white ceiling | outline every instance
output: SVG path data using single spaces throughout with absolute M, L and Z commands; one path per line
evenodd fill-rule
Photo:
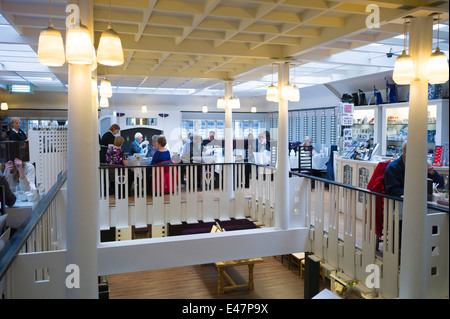
M 427 15 L 436 11 L 444 12 L 440 29 L 440 49 L 449 57 L 448 1 L 422 0 L 387 0 L 367 1 L 345 0 L 161 0 L 111 0 L 111 20 L 113 27 L 121 37 L 126 61 L 123 66 L 106 68 L 100 65 L 97 70 L 99 77 L 103 77 L 105 73 L 117 92 L 123 93 L 219 96 L 224 88 L 223 79 L 233 79 L 236 95 L 256 96 L 264 94 L 272 79 L 272 64 L 281 59 L 291 59 L 295 65 L 291 70 L 291 81 L 302 87 L 332 82 L 392 70 L 396 57 L 403 49 L 403 17 L 407 15 Z M 38 63 L 36 53 L 39 34 L 42 29 L 48 26 L 49 4 L 48 0 L 0 0 L 0 84 L 32 84 L 34 91 L 65 91 L 67 82 L 67 64 L 59 68 L 49 68 Z M 109 0 L 94 0 L 94 36 L 96 45 L 102 32 L 107 28 L 109 13 Z M 52 23 L 65 35 L 66 0 L 52 0 Z M 368 29 L 365 24 L 367 4 L 377 4 L 380 8 L 381 27 L 377 29 Z M 395 54 L 391 59 L 385 55 L 390 51 Z M 276 71 L 273 76 L 276 83 L 277 77 Z M 437 24 L 434 33 L 437 38 Z

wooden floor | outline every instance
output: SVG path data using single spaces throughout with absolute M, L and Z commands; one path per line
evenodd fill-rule
M 108 276 L 109 294 L 109 299 L 304 299 L 304 280 L 298 276 L 298 269 L 294 265 L 289 271 L 286 257 L 282 265 L 281 256 L 275 257 L 265 257 L 263 262 L 254 266 L 254 276 L 255 290 L 251 291 L 244 288 L 219 294 L 217 290 L 218 280 L 217 270 L 214 264 L 198 265 L 165 269 L 113 275 Z M 227 271 L 237 284 L 247 283 L 248 275 L 248 266 L 238 266 Z M 329 280 L 321 281 L 321 289 L 329 288 Z

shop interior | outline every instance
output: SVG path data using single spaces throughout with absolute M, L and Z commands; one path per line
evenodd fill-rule
M 431 39 L 433 52 L 437 45 L 449 61 L 448 1 L 427 1 L 427 6 L 417 7 L 414 1 L 380 2 L 382 25 L 375 28 L 366 26 L 367 4 L 337 0 L 308 3 L 304 1 L 168 1 L 83 0 L 78 6 L 92 8 L 93 18 L 85 18 L 97 46 L 103 31 L 112 26 L 122 39 L 124 60 L 120 65 L 112 66 L 95 61 L 91 68 L 93 115 L 86 114 L 86 127 L 81 124 L 70 131 L 75 115 L 71 112 L 69 63 L 55 67 L 42 64 L 38 58 L 39 34 L 49 23 L 65 35 L 66 1 L 3 0 L 0 4 L 0 122 L 2 138 L 6 140 L 13 118 L 21 118 L 21 130 L 27 134 L 29 143 L 29 162 L 35 166 L 35 200 L 25 200 L 13 207 L 2 207 L 2 214 L 26 207 L 28 215 L 66 170 L 70 153 L 70 135 L 90 142 L 95 139 L 93 155 L 98 156 L 101 140 L 113 124 L 119 125 L 123 151 L 135 175 L 124 175 L 132 182 L 124 194 L 112 181 L 123 172 L 105 167 L 98 159 L 88 161 L 100 183 L 92 185 L 99 205 L 99 240 L 107 247 L 115 243 L 174 238 L 181 235 L 252 229 L 279 227 L 275 216 L 278 160 L 282 158 L 289 173 L 313 176 L 308 194 L 315 205 L 324 191 L 328 207 L 334 195 L 338 209 L 348 210 L 343 193 L 332 195 L 330 182 L 349 187 L 357 194 L 353 216 L 357 225 L 355 245 L 363 247 L 367 205 L 365 191 L 372 192 L 368 187 L 379 163 L 394 161 L 402 155 L 402 145 L 408 138 L 411 94 L 409 85 L 398 85 L 394 80 L 394 65 L 405 49 L 411 23 L 406 15 L 433 16 Z M 202 299 L 230 298 L 294 299 L 306 297 L 309 293 L 305 287 L 305 252 L 283 252 L 248 257 L 251 262 L 231 265 L 211 260 L 200 254 L 198 263 L 177 261 L 169 265 L 143 265 L 121 271 L 101 263 L 104 274 L 98 276 L 99 298 Z M 427 189 L 428 203 L 448 216 L 449 118 L 449 75 L 445 83 L 428 84 L 426 161 L 443 179 L 443 185 Z M 163 178 L 179 178 L 159 200 L 155 194 L 156 172 L 147 154 L 155 134 L 165 136 L 173 164 L 179 168 Z M 360 274 L 340 275 L 336 268 L 320 266 L 319 290 L 344 298 Z M 281 114 L 281 101 L 268 100 L 268 87 L 283 81 L 295 88 L 300 97 L 286 102 L 286 116 Z M 183 147 L 195 137 L 200 135 L 205 152 L 187 161 L 183 158 Z M 398 288 L 384 293 L 357 286 L 360 298 L 386 298 L 398 296 Z M 229 159 L 235 164 L 233 181 L 243 179 L 243 191 L 236 183 L 229 196 L 224 180 Z M 137 155 L 129 153 L 138 131 L 148 143 L 148 148 Z M 204 170 L 197 169 L 195 194 L 191 195 L 188 181 L 189 167 L 193 163 Z M 289 185 L 294 216 L 303 198 L 294 192 L 304 188 Z M 146 168 L 145 191 L 141 194 L 137 185 L 142 167 Z M 174 294 L 177 278 L 193 283 Z M 240 101 L 236 107 L 219 107 L 219 99 Z M 102 96 L 103 81 L 109 82 L 110 94 Z M 14 226 L 18 229 L 28 216 L 24 212 Z M 316 218 L 320 211 L 316 206 L 306 218 Z M 172 188 L 179 185 L 182 194 L 175 198 Z M 377 253 L 385 247 L 377 234 Z M 206 201 L 219 212 L 208 214 Z M 283 78 L 282 64 L 287 64 L 288 78 Z M 218 142 L 208 149 L 211 133 Z M 45 268 L 36 278 L 48 280 Z M 14 292 L 11 296 L 27 296 L 26 292 Z M 279 144 L 287 146 L 281 158 Z M 278 280 L 270 277 L 271 272 L 279 274 Z M 53 152 L 58 154 L 50 159 L 44 156 Z M 205 167 L 216 164 L 206 175 Z M 223 287 L 223 277 L 232 285 Z M 305 155 L 305 142 L 311 141 Z M 342 256 L 345 249 L 336 245 Z M 155 290 L 149 286 L 168 287 Z M 10 234 L 2 239 L 7 244 Z M 209 192 L 207 186 L 215 179 Z

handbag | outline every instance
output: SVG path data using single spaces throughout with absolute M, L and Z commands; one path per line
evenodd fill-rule
M 358 90 L 359 92 L 359 105 L 365 105 L 367 104 L 366 97 L 365 93 L 360 89 Z

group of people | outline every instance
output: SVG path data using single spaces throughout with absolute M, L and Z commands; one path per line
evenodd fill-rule
M 4 187 L 5 195 L 5 206 L 13 206 L 16 201 L 16 196 L 13 191 L 23 192 L 36 191 L 35 178 L 35 170 L 34 165 L 26 161 L 22 161 L 21 159 L 16 158 L 14 159 L 10 159 L 4 163 L 0 163 L 0 185 Z M 0 142 L 7 141 L 25 141 L 28 139 L 26 133 L 21 128 L 22 124 L 20 118 L 14 118 L 16 117 L 10 119 L 9 130 L 0 136 Z
M 128 163 L 125 151 L 122 148 L 124 140 L 123 136 L 116 136 L 120 130 L 120 126 L 114 123 L 102 137 L 100 141 L 100 163 L 103 163 L 122 166 L 128 166 Z M 143 140 L 143 135 L 139 132 L 135 134 L 135 139 L 131 144 L 129 152 L 130 155 L 138 154 L 142 154 L 146 157 L 151 157 L 152 159 L 151 165 L 154 165 L 169 161 L 171 160 L 170 151 L 166 148 L 167 144 L 167 141 L 164 135 L 154 135 L 152 138 L 152 147 L 148 146 L 149 142 Z

